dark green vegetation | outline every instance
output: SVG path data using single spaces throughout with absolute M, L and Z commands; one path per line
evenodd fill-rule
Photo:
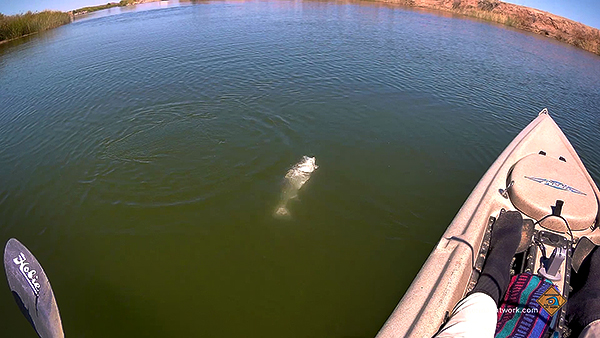
M 136 3 L 136 1 L 134 0 L 122 0 L 119 2 L 110 2 L 102 5 L 85 7 L 74 10 L 73 11 L 73 15 L 83 14 L 87 13 L 106 9 L 114 7 L 121 7 L 129 5 Z
M 71 22 L 71 14 L 57 11 L 44 11 L 35 13 L 29 12 L 19 15 L 7 16 L 0 13 L 0 42 L 13 39 L 42 31 L 60 26 Z
M 74 10 L 73 13 L 74 15 L 87 13 L 101 10 L 119 6 L 119 3 L 113 2 L 102 5 L 85 7 Z

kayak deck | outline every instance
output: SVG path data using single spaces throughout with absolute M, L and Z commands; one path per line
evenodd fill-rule
M 541 230 L 551 234 L 588 238 L 595 243 L 600 243 L 600 231 L 595 228 L 598 223 L 598 188 L 585 168 L 576 152 L 564 134 L 544 109 L 506 148 L 483 176 L 449 226 L 403 297 L 378 334 L 377 338 L 406 337 L 431 337 L 436 333 L 454 306 L 466 293 L 476 280 L 478 267 L 483 264 L 480 255 L 483 243 L 489 240 L 490 223 L 497 217 L 501 210 L 519 210 L 531 226 L 535 221 L 536 237 Z M 562 201 L 564 223 L 555 217 L 543 218 L 553 212 L 557 199 Z M 568 261 L 564 261 L 559 270 L 568 275 L 571 267 Z M 539 262 L 534 266 L 527 267 L 535 273 L 539 267 Z M 566 288 L 563 282 L 554 282 L 562 290 Z M 531 233 L 527 240 L 531 243 Z

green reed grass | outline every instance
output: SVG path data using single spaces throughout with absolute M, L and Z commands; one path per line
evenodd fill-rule
M 57 11 L 50 11 L 34 12 L 29 12 L 17 15 L 7 16 L 0 13 L 0 41 L 10 40 L 60 26 L 71 22 L 71 14 Z
M 136 0 L 122 0 L 119 2 L 111 2 L 101 5 L 95 6 L 91 6 L 75 9 L 72 14 L 82 14 L 97 11 L 114 7 L 121 7 L 133 4 L 137 3 L 136 2 Z
M 112 2 L 113 3 L 102 4 L 104 5 L 92 6 L 84 7 L 73 10 L 73 14 L 80 14 L 92 12 L 110 8 L 120 6 L 120 3 Z

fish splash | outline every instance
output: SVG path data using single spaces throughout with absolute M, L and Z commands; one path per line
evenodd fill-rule
M 318 168 L 315 157 L 303 156 L 300 162 L 296 164 L 286 173 L 284 187 L 282 191 L 280 202 L 277 207 L 275 214 L 277 216 L 289 216 L 290 214 L 287 205 L 290 200 L 297 197 L 297 194 L 300 189 L 310 178 L 313 172 Z

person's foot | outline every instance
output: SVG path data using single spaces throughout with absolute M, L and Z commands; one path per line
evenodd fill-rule
M 510 281 L 510 270 L 511 262 L 520 242 L 523 219 L 521 215 L 518 211 L 508 211 L 501 214 L 492 226 L 491 241 L 490 246 L 481 275 L 475 287 L 469 294 L 479 292 L 484 293 L 490 296 L 498 305 L 500 300 L 502 299 Z
M 596 320 L 600 320 L 600 251 L 597 246 L 588 256 L 585 260 L 575 278 L 582 280 L 582 286 L 571 295 L 567 301 L 566 318 L 569 327 L 572 331 L 573 336 L 577 336 L 586 326 Z

